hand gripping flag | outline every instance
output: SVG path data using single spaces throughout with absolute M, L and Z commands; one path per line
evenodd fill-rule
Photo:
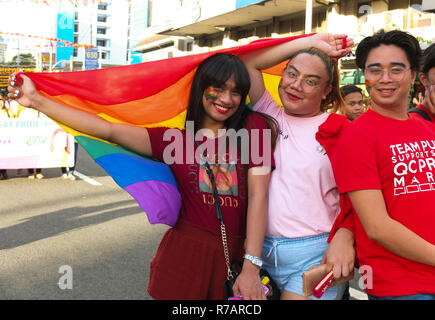
M 293 37 L 258 40 L 247 45 L 199 54 L 106 69 L 73 72 L 53 73 L 24 73 L 33 80 L 40 93 L 47 97 L 70 107 L 92 113 L 112 122 L 125 123 L 142 127 L 157 127 L 184 128 L 190 86 L 197 67 L 203 60 L 216 53 L 231 53 L 237 55 L 277 45 L 306 35 Z M 166 164 L 138 155 L 121 147 L 63 126 L 103 169 L 113 178 L 116 183 L 131 195 L 145 212 L 151 224 L 162 223 L 171 226 L 175 225 L 181 206 L 181 199 L 174 176 Z M 266 87 L 279 102 L 277 90 L 284 64 L 263 71 Z

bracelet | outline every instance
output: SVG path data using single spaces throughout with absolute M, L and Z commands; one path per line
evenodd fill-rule
M 263 260 L 262 262 L 261 258 L 247 254 L 246 253 L 243 257 L 248 260 L 253 264 L 259 267 L 260 268 L 261 268 L 263 264 Z

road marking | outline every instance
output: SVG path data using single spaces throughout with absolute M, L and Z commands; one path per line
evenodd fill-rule
M 98 186 L 102 186 L 102 184 L 87 176 L 75 170 L 73 174 L 81 179 L 86 181 L 87 182 L 92 185 Z
M 353 288 L 349 288 L 349 292 L 350 296 L 358 300 L 368 300 L 368 297 L 366 293 Z

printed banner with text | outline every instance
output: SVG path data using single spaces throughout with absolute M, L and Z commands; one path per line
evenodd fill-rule
M 44 117 L 45 118 L 25 119 L 16 118 L 6 119 L 0 119 L 0 169 L 37 168 L 62 167 L 72 167 L 74 164 L 74 139 L 72 135 L 68 134 L 53 121 Z

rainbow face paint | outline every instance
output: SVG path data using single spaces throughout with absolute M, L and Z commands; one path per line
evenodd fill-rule
M 370 93 L 370 90 L 372 86 L 371 82 L 369 80 L 365 79 L 365 86 L 368 93 Z
M 278 89 L 282 87 L 283 82 L 283 78 L 281 78 L 279 84 Z
M 219 92 L 216 88 L 213 87 L 209 87 L 204 90 L 204 94 L 207 100 L 213 100 L 217 99 Z

